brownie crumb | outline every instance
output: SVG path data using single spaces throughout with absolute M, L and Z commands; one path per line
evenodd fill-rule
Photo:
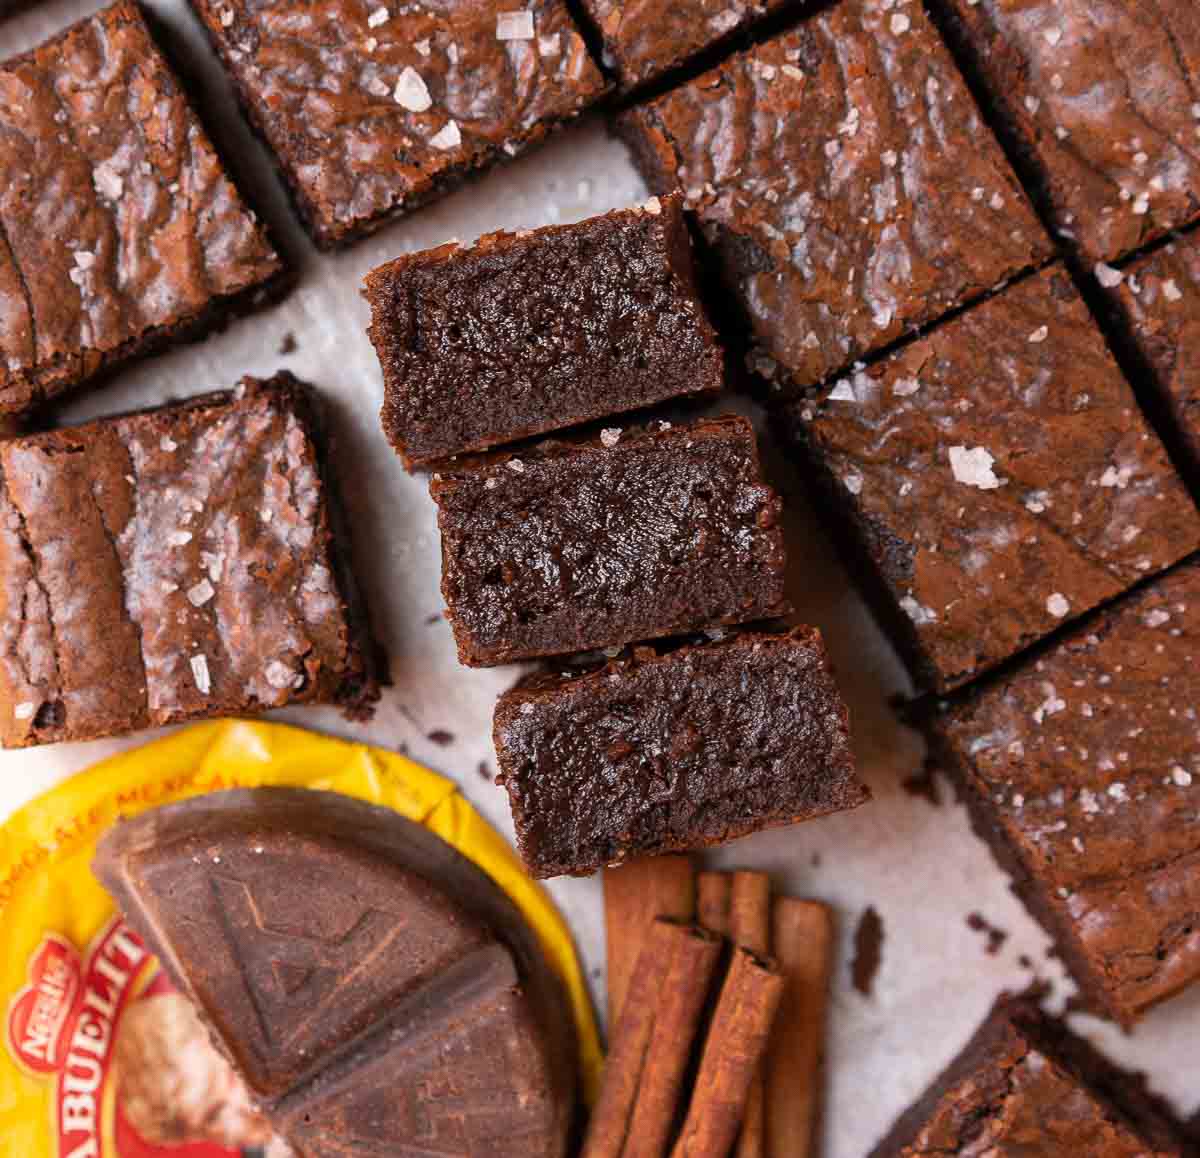
M 281 340 L 278 351 L 281 356 L 289 355 L 295 352 L 298 348 L 298 342 L 293 332 L 287 331 Z
M 1008 932 L 993 925 L 979 912 L 972 912 L 967 916 L 966 921 L 967 926 L 974 931 L 986 933 L 985 952 L 992 956 L 996 956 L 1008 937 Z
M 427 616 L 425 620 L 425 625 L 433 625 L 443 620 L 444 617 L 442 612 L 436 612 Z
M 811 855 L 810 862 L 812 868 L 819 868 L 822 863 L 822 857 L 820 852 L 815 852 Z
M 873 997 L 873 988 L 881 963 L 884 938 L 884 927 L 880 915 L 873 906 L 868 906 L 860 918 L 854 935 L 854 956 L 851 967 L 853 984 L 856 990 L 865 997 Z
M 1018 958 L 1018 963 L 1023 969 L 1032 970 L 1035 968 L 1034 963 L 1030 957 L 1025 954 L 1021 954 Z
M 443 747 L 448 746 L 454 742 L 456 737 L 453 733 L 443 729 L 436 729 L 428 733 L 427 739 L 436 744 Z
M 479 775 L 484 781 L 493 782 L 493 776 L 492 769 L 486 761 L 480 761 L 477 767 L 477 771 Z
M 940 807 L 942 800 L 941 788 L 936 777 L 937 767 L 935 762 L 931 760 L 926 760 L 919 771 L 902 780 L 901 786 L 909 795 L 926 800 L 935 807 Z

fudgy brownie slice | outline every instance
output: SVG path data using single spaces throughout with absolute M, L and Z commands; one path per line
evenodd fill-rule
M 385 432 L 409 468 L 689 394 L 720 390 L 724 360 L 697 297 L 689 234 L 677 195 L 573 224 L 526 232 L 488 234 L 467 250 L 452 244 L 395 260 L 367 275 L 365 292 L 374 313 L 370 334 L 383 368 L 385 393 L 382 420 Z
M 1058 232 L 1091 261 L 1110 261 L 1200 215 L 1200 17 L 1194 4 L 1170 0 L 936 0 L 948 14 L 951 33 L 986 90 L 1044 200 Z
M 495 710 L 494 739 L 503 783 L 510 797 L 520 854 L 533 875 L 584 874 L 625 858 L 718 844 L 763 828 L 805 820 L 858 806 L 871 796 L 855 774 L 847 715 L 818 631 L 801 627 L 785 635 L 747 633 L 725 641 L 683 647 L 661 654 L 644 646 L 595 670 L 536 673 L 502 696 Z
M 785 554 L 776 493 L 762 482 L 753 427 L 743 418 L 727 417 L 672 428 L 669 423 L 623 433 L 610 427 L 594 439 L 545 443 L 519 455 L 497 454 L 467 468 L 434 476 L 431 487 L 442 537 L 443 593 L 463 664 L 487 666 L 528 658 L 577 652 L 776 615 L 786 609 L 783 592 Z
M 940 690 L 956 686 L 1200 547 L 1200 516 L 1161 444 L 1141 415 L 1134 397 L 1065 271 L 1053 266 L 976 306 L 885 360 L 838 383 L 820 403 L 792 402 L 781 414 L 782 425 L 823 494 L 834 532 L 848 549 L 876 607 L 921 684 Z
M 120 362 L 209 327 L 282 289 L 282 264 L 252 212 L 242 202 L 132 0 L 121 0 L 26 54 L 0 64 L 0 412 L 20 412 L 75 387 Z
M 288 0 L 191 0 L 231 75 L 247 115 L 270 146 L 315 242 L 325 247 L 349 241 L 442 194 L 494 162 L 515 156 L 588 107 L 606 89 L 563 0 L 530 0 L 519 7 L 504 0 L 441 0 L 436 4 L 399 3 L 394 0 L 335 0 L 298 11 Z
M 236 392 L 0 443 L 0 740 L 6 748 L 107 736 L 203 717 L 252 712 L 298 702 L 337 702 L 353 717 L 368 716 L 379 693 L 352 583 L 336 545 L 312 399 L 289 374 L 263 382 L 246 378 Z
M 747 316 L 753 339 L 751 363 L 780 393 L 807 387 L 1048 256 L 1049 244 L 996 141 L 992 138 L 944 46 L 916 0 L 845 0 L 721 67 L 625 115 L 621 122 L 649 184 L 658 192 L 685 187 L 731 291 Z
M 1200 978 L 1200 836 L 1196 820 L 1200 775 L 1200 557 L 1126 598 L 1004 676 L 943 707 L 933 726 L 933 739 L 947 767 L 958 777 L 979 831 L 1013 875 L 1017 892 L 1051 933 L 1090 1007 L 1128 1026 L 1148 1007 Z
M 1120 311 L 1124 333 L 1133 340 L 1150 372 L 1151 382 L 1175 424 L 1189 458 L 1193 480 L 1200 480 L 1200 234 L 1193 233 L 1150 255 L 1135 261 L 1119 271 L 1109 268 L 1098 269 L 1097 275 Z
M 622 88 L 628 90 L 665 74 L 704 50 L 722 43 L 735 33 L 753 24 L 769 14 L 791 7 L 799 10 L 804 0 L 681 0 L 666 4 L 659 0 L 582 0 L 583 9 L 592 20 L 602 40 L 605 64 L 614 71 Z
M 1002 999 L 969 1043 L 920 1100 L 906 1112 L 868 1158 L 916 1158 L 920 1156 L 1046 1156 L 1075 1153 L 1094 1158 L 1180 1158 L 1185 1153 L 1181 1129 L 1157 1098 L 1147 1092 L 1141 1077 L 1120 1070 L 1058 1020 L 1046 1016 L 1030 1000 Z

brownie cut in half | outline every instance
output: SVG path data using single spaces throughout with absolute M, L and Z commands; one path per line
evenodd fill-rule
M 799 10 L 803 0 L 678 0 L 672 4 L 656 0 L 582 0 L 583 9 L 595 26 L 603 44 L 604 63 L 614 71 L 622 89 L 627 91 L 670 72 L 701 52 L 724 43 L 765 16 L 791 7 Z
M 348 242 L 433 199 L 497 161 L 514 157 L 578 114 L 604 93 L 606 86 L 562 0 L 530 0 L 521 7 L 503 0 L 440 0 L 435 4 L 398 3 L 394 0 L 341 0 L 305 9 L 302 19 L 288 0 L 190 0 L 232 78 L 247 116 L 271 149 L 314 241 L 324 248 Z
M 1194 3 L 1146 0 L 936 0 L 947 15 L 950 34 L 962 47 L 964 60 L 978 77 L 1058 232 L 1090 262 L 1111 261 L 1200 216 L 1200 22 Z
M 762 482 L 754 430 L 744 418 L 727 417 L 673 427 L 668 422 L 623 433 L 611 427 L 593 439 L 544 443 L 518 456 L 502 452 L 456 471 L 435 475 L 431 487 L 442 537 L 442 589 L 462 663 L 487 667 L 523 659 L 584 651 L 777 615 L 788 609 L 783 592 L 785 557 L 778 495 Z
M 1200 728 L 1195 717 L 1200 698 L 1200 555 L 1114 605 L 1018 667 L 969 694 L 945 702 L 933 722 L 932 739 L 945 766 L 957 777 L 978 830 L 1013 876 L 1015 891 L 1053 936 L 1089 1007 L 1127 1026 L 1152 1005 L 1200 978 L 1200 834 L 1196 821 L 1200 776 Z
M 940 691 L 962 684 L 1073 619 L 1200 548 L 1200 515 L 1065 271 L 1054 265 L 976 306 L 886 359 L 837 383 L 818 403 L 794 402 L 781 410 L 780 423 L 819 490 L 834 533 L 854 561 L 870 600 L 921 684 Z
M 1181 439 L 1194 485 L 1200 487 L 1200 234 L 1193 233 L 1116 271 L 1108 267 L 1097 272 L 1116 307 L 1124 335 L 1133 342 L 1150 375 L 1150 381 Z
M 575 1104 L 576 1042 L 565 991 L 520 912 L 489 876 L 428 830 L 392 811 L 338 794 L 300 789 L 258 788 L 204 794 L 120 821 L 102 839 L 92 868 L 178 987 L 191 1001 L 273 1125 L 298 1148 L 310 1155 L 490 1154 L 502 1158 L 565 1158 Z
M 582 875 L 630 857 L 693 849 L 724 842 L 767 827 L 789 824 L 856 807 L 871 797 L 857 777 L 850 745 L 848 716 L 818 630 L 800 627 L 787 634 L 744 633 L 729 639 L 660 652 L 647 646 L 590 671 L 551 671 L 530 676 L 498 700 L 493 731 L 502 781 L 510 797 L 520 854 L 534 876 Z
M 0 442 L 0 743 L 7 747 L 90 739 L 211 716 L 255 712 L 296 702 L 337 702 L 354 719 L 368 716 L 378 695 L 369 642 L 334 528 L 313 398 L 288 374 L 265 381 L 245 378 L 237 390 L 159 409 Z
M 916 1158 L 930 1155 L 995 1156 L 1085 1154 L 1090 1158 L 1182 1158 L 1185 1152 L 1181 1129 L 1159 1099 L 1147 1091 L 1141 1076 L 1120 1070 L 1061 1022 L 1041 1012 L 1030 999 L 1002 998 L 966 1047 L 925 1093 L 900 1119 L 868 1158 Z
M 1049 244 L 998 144 L 991 136 L 953 62 L 916 0 L 843 0 L 798 26 L 648 104 L 631 109 L 619 122 L 649 185 L 659 193 L 683 186 L 751 332 L 750 364 L 781 394 L 808 387 L 1049 256 Z
M 22 412 L 76 387 L 125 360 L 213 327 L 231 314 L 278 294 L 286 286 L 282 264 L 255 216 L 240 199 L 177 80 L 154 43 L 136 3 L 124 0 L 73 26 L 35 50 L 0 64 L 0 413 Z
M 569 225 L 485 236 L 467 250 L 452 244 L 392 261 L 368 275 L 365 292 L 374 313 L 370 333 L 384 373 L 383 429 L 409 468 L 691 394 L 720 391 L 724 359 L 697 296 L 691 243 L 679 196 L 673 196 Z

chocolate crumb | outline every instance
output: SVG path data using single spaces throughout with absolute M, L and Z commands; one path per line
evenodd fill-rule
M 425 625 L 433 625 L 443 620 L 443 615 L 440 611 L 427 616 L 425 620 Z
M 884 938 L 884 929 L 881 917 L 873 906 L 868 906 L 860 917 L 854 936 L 854 955 L 851 967 L 853 986 L 865 997 L 870 998 L 873 994 L 874 983 L 881 964 Z
M 428 733 L 427 738 L 434 743 L 444 747 L 453 743 L 455 739 L 454 734 L 444 729 L 436 729 Z
M 477 767 L 477 772 L 482 779 L 489 782 L 493 779 L 491 768 L 486 761 L 480 761 Z
M 1018 958 L 1018 963 L 1023 969 L 1032 970 L 1034 967 L 1034 963 L 1030 957 L 1025 954 L 1021 954 Z
M 912 796 L 926 800 L 936 808 L 942 804 L 941 787 L 936 777 L 937 767 L 934 761 L 926 760 L 919 771 L 902 780 L 901 784 L 903 789 Z
M 278 351 L 279 355 L 289 355 L 295 352 L 298 348 L 298 342 L 294 334 L 289 330 L 282 337 Z
M 971 912 L 966 919 L 966 925 L 974 931 L 986 933 L 985 953 L 994 957 L 999 951 L 1008 937 L 1008 932 L 993 925 L 981 914 L 977 912 Z
M 810 861 L 811 867 L 816 868 L 820 867 L 822 863 L 822 857 L 820 852 L 814 852 L 811 856 Z

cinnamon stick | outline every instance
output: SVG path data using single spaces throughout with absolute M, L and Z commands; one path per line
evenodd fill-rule
M 623 997 L 653 921 L 659 917 L 667 917 L 680 922 L 691 922 L 695 911 L 695 882 L 690 859 L 684 855 L 636 859 L 604 872 L 607 956 L 608 1021 L 610 1026 L 616 1026 L 620 1015 Z
M 765 873 L 740 871 L 733 875 L 730 894 L 730 934 L 735 944 L 756 954 L 765 955 L 771 951 L 771 902 L 769 877 Z M 735 1154 L 737 1158 L 764 1158 L 766 1149 L 765 1092 L 763 1069 L 759 1065 L 751 1082 Z
M 822 903 L 777 897 L 772 910 L 772 950 L 784 979 L 784 992 L 764 1066 L 766 1089 L 766 1158 L 809 1158 L 817 1152 L 817 1133 L 822 1103 L 825 1028 L 832 963 L 834 930 L 832 911 Z
M 783 988 L 783 980 L 772 962 L 739 947 L 735 952 L 707 1036 L 685 1123 L 670 1158 L 726 1158 L 737 1138 L 753 1076 L 762 1059 Z
M 710 871 L 697 874 L 697 918 L 700 925 L 723 936 L 730 934 L 732 880 L 730 874 Z
M 721 939 L 693 926 L 683 926 L 661 919 L 653 922 L 631 977 L 604 1071 L 600 1096 L 592 1116 L 581 1158 L 662 1158 L 680 1110 L 684 1075 L 721 954 Z

